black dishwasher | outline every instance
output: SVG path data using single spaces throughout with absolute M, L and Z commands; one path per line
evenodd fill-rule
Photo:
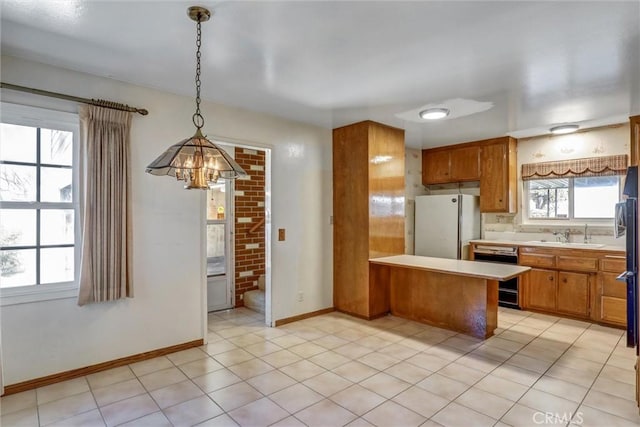
M 518 252 L 517 247 L 489 246 L 490 245 L 477 245 L 474 249 L 474 259 L 477 261 L 482 261 L 498 263 L 514 264 L 518 265 Z M 520 309 L 518 301 L 518 278 L 516 277 L 508 280 L 499 282 L 498 305 L 509 308 Z

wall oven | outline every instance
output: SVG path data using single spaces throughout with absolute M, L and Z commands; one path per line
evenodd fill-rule
M 515 246 L 511 247 L 503 246 L 481 245 L 474 246 L 474 260 L 498 263 L 518 264 L 518 248 Z M 518 296 L 519 289 L 518 284 L 518 277 L 499 282 L 498 304 L 503 307 L 519 309 Z

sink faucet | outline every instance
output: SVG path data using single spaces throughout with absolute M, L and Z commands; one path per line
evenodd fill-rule
M 585 223 L 584 230 L 584 243 L 587 244 L 589 243 L 588 234 L 588 224 Z
M 569 243 L 570 234 L 570 230 L 568 229 L 563 232 L 558 232 L 560 231 L 554 232 L 553 231 L 553 235 L 555 235 L 558 241 L 562 243 Z

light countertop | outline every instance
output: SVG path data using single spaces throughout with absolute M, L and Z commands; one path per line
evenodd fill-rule
M 479 240 L 470 240 L 470 243 L 478 245 L 489 245 L 512 246 L 541 247 L 565 249 L 576 249 L 594 251 L 618 252 L 622 254 L 626 253 L 624 247 L 608 245 L 584 245 L 580 243 L 562 243 L 550 241 L 545 242 L 537 241 L 523 241 L 501 240 Z
M 368 259 L 370 263 L 424 270 L 442 273 L 503 281 L 510 279 L 530 270 L 530 267 L 521 266 L 509 264 L 501 264 L 477 261 L 460 260 L 420 256 L 410 255 L 398 255 L 386 257 Z

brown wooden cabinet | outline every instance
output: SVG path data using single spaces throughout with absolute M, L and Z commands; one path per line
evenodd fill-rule
M 423 185 L 453 183 L 469 181 L 480 181 L 480 212 L 501 212 L 512 213 L 516 211 L 516 140 L 510 137 L 497 138 L 423 150 L 422 155 L 422 179 Z
M 333 236 L 334 258 L 334 307 L 338 310 L 365 318 L 371 318 L 386 314 L 389 310 L 388 290 L 370 287 L 368 258 L 404 254 L 405 194 L 405 158 L 404 131 L 371 121 L 366 121 L 342 127 L 333 130 L 333 187 L 334 231 Z M 375 274 L 388 274 L 382 269 Z
M 523 308 L 528 308 L 556 314 L 564 314 L 574 317 L 589 318 L 591 310 L 591 289 L 598 266 L 598 257 L 567 249 L 563 249 L 531 247 L 520 247 L 519 264 L 534 267 L 529 274 L 525 287 L 522 302 Z
M 423 184 L 425 185 L 451 182 L 450 171 L 450 151 L 446 150 L 423 150 L 422 163 L 422 170 Z M 430 152 L 425 155 L 425 151 L 429 151 Z
M 516 141 L 509 137 L 486 140 L 482 146 L 481 155 L 480 206 L 480 212 L 502 212 L 511 213 L 516 212 L 517 194 L 517 188 Z
M 585 250 L 565 248 L 535 247 L 519 246 L 519 264 L 534 267 L 524 281 L 523 294 L 520 305 L 525 309 L 538 310 L 554 314 L 587 319 L 613 326 L 626 326 L 626 283 L 616 281 L 616 277 L 625 270 L 625 257 L 622 252 Z
M 423 169 L 423 184 L 426 185 L 468 181 L 476 181 L 480 179 L 480 146 L 473 144 L 462 144 L 462 145 L 450 147 L 442 147 L 433 149 L 423 150 L 422 163 Z
M 613 325 L 618 326 L 626 327 L 626 283 L 616 280 L 619 275 L 626 270 L 626 259 L 622 256 L 605 256 L 600 262 L 600 273 L 598 274 L 595 303 L 596 307 L 596 320 Z
M 590 274 L 573 272 L 559 271 L 558 273 L 556 309 L 561 312 L 582 317 L 589 317 L 589 294 Z
M 557 293 L 557 271 L 533 268 L 529 273 L 526 292 L 527 298 L 525 308 L 533 308 L 548 311 L 555 311 L 556 307 Z
M 472 145 L 451 150 L 450 157 L 450 173 L 451 177 L 454 182 L 469 181 L 476 181 L 480 179 L 480 147 L 478 146 Z

